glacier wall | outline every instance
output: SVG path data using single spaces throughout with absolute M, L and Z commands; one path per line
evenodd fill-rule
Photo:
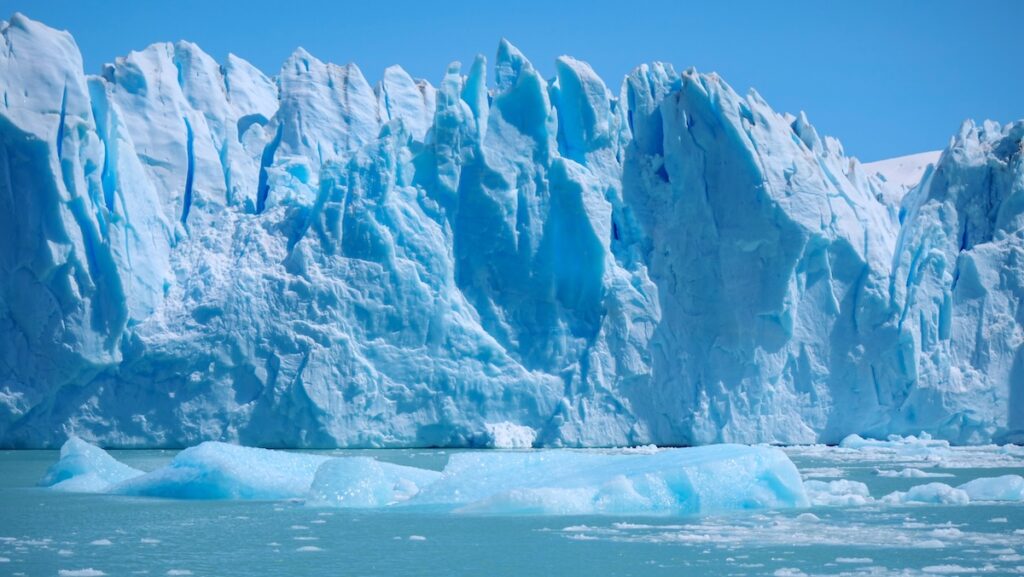
M 219 64 L 191 43 L 155 44 L 86 76 L 72 36 L 15 14 L 0 30 L 0 446 L 59 446 L 69 434 L 120 447 L 186 446 L 208 439 L 276 447 L 491 446 L 588 446 L 730 442 L 835 442 L 851 433 L 874 436 L 925 431 L 961 444 L 1018 439 L 1024 430 L 1024 264 L 1024 171 L 1021 152 L 1024 124 L 965 126 L 920 185 L 907 194 L 846 156 L 837 140 L 820 137 L 805 117 L 776 114 L 756 92 L 741 97 L 720 78 L 658 63 L 637 67 L 615 95 L 583 61 L 560 57 L 554 78 L 545 79 L 515 47 L 503 40 L 491 67 L 482 56 L 466 69 L 453 62 L 436 88 L 392 66 L 371 86 L 357 66 L 326 64 L 299 48 L 272 79 L 235 56 Z

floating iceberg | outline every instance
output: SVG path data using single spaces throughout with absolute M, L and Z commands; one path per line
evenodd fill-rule
M 889 435 L 885 440 L 877 439 L 866 439 L 856 434 L 849 435 L 839 443 L 839 447 L 847 449 L 866 450 L 864 449 L 896 452 L 903 454 L 909 454 L 918 453 L 923 454 L 934 453 L 938 449 L 946 449 L 951 446 L 947 440 L 933 439 L 929 433 L 923 433 L 918 436 L 912 435 L 905 436 Z
M 264 447 L 590 447 L 721 443 L 834 443 L 851 434 L 880 438 L 923 431 L 958 444 L 1024 439 L 1024 326 L 1018 313 L 1024 294 L 1021 123 L 966 125 L 910 191 L 847 156 L 837 140 L 819 135 L 805 115 L 778 114 L 755 91 L 742 96 L 717 75 L 644 64 L 611 90 L 587 63 L 561 56 L 548 79 L 514 45 L 501 41 L 495 59 L 452 64 L 434 85 L 392 66 L 374 86 L 356 65 L 328 64 L 299 48 L 272 79 L 236 56 L 219 63 L 191 42 L 153 44 L 86 74 L 73 37 L 17 14 L 0 24 L 0 358 L 0 447 L 55 447 L 69 431 L 118 447 L 188 446 L 215 439 Z
M 167 466 L 123 482 L 111 488 L 111 492 L 119 494 L 184 499 L 247 499 L 274 500 L 304 497 L 320 465 L 326 461 L 327 457 L 299 453 L 244 447 L 218 442 L 206 442 L 182 451 Z
M 143 472 L 128 466 L 118 461 L 105 451 L 76 437 L 70 437 L 62 447 L 58 462 L 51 466 L 39 484 L 56 490 L 80 493 L 106 493 L 112 487 L 124 481 L 140 476 Z
M 485 451 L 453 454 L 442 472 L 392 464 L 365 457 L 330 457 L 251 448 L 208 442 L 181 452 L 167 465 L 147 474 L 123 466 L 100 449 L 73 438 L 66 444 L 67 454 L 44 480 L 44 484 L 71 491 L 80 489 L 107 493 L 185 499 L 301 499 L 313 507 L 376 508 L 400 507 L 465 513 L 558 515 L 563 514 L 696 514 L 752 509 L 799 507 L 809 504 L 799 474 L 791 461 L 779 449 L 731 445 L 654 451 L 588 452 L 557 450 L 522 452 Z M 67 469 L 74 454 L 87 454 L 91 457 L 76 468 L 77 476 L 89 479 L 102 477 L 116 465 L 124 468 L 116 484 L 61 486 L 55 472 Z
M 650 453 L 601 453 L 568 451 L 513 453 L 458 453 L 453 455 L 438 481 L 424 489 L 411 504 L 456 507 L 458 512 L 477 513 L 552 514 L 690 514 L 765 508 L 800 507 L 808 504 L 798 472 L 789 459 L 778 449 L 730 445 L 666 450 Z
M 874 501 L 870 494 L 868 487 L 864 483 L 847 480 L 839 480 L 826 482 L 811 480 L 806 480 L 804 484 L 808 497 L 812 505 L 819 506 L 861 506 Z
M 1024 476 L 1010 474 L 998 477 L 974 479 L 957 487 L 968 494 L 972 501 L 1004 501 L 1019 502 L 1024 501 Z
M 923 504 L 966 505 L 971 499 L 967 492 L 959 488 L 955 488 L 943 483 L 934 482 L 915 486 L 904 492 L 897 491 L 885 496 L 881 499 L 883 503 L 894 505 Z
M 316 506 L 351 508 L 380 508 L 404 502 L 416 496 L 421 490 L 441 477 L 441 472 L 387 463 L 366 457 L 345 457 L 326 460 L 318 469 L 306 495 L 307 503 Z
M 875 474 L 881 477 L 898 478 L 935 478 L 954 477 L 955 475 L 947 473 L 930 472 L 915 468 L 905 468 L 900 470 L 876 469 Z

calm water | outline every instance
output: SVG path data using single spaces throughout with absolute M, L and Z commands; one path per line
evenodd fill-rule
M 57 451 L 0 451 L 0 575 L 190 575 L 247 576 L 255 575 L 394 576 L 400 575 L 489 576 L 514 575 L 849 575 L 1024 574 L 1024 507 L 1020 504 L 829 507 L 697 518 L 675 517 L 491 517 L 313 509 L 296 502 L 196 502 L 57 493 L 34 487 L 49 465 L 57 460 Z M 805 476 L 827 480 L 844 478 L 868 483 L 873 498 L 934 480 L 955 485 L 974 478 L 1024 472 L 1017 461 L 965 454 L 955 468 L 928 468 L 954 477 L 933 479 L 882 477 L 875 468 L 895 470 L 919 464 L 881 456 L 874 462 L 821 449 L 788 451 Z M 358 451 L 398 463 L 440 469 L 448 459 L 445 451 Z M 113 456 L 137 468 L 151 470 L 169 461 L 172 451 L 112 451 Z

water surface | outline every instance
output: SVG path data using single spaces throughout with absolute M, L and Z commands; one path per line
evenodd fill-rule
M 702 517 L 518 516 L 482 516 L 309 508 L 299 502 L 179 501 L 54 492 L 34 486 L 59 455 L 56 451 L 0 451 L 0 575 L 52 576 L 127 575 L 493 576 L 532 575 L 853 575 L 1024 574 L 1024 505 L 994 504 L 893 506 L 876 503 L 854 507 L 823 507 Z M 830 447 L 787 449 L 805 478 L 828 480 L 843 478 L 867 483 L 873 498 L 935 480 L 954 486 L 975 478 L 1024 473 L 1024 454 L 995 449 L 958 451 L 953 458 L 880 454 L 864 455 Z M 330 453 L 370 455 L 396 463 L 442 469 L 449 451 L 393 450 Z M 112 451 L 113 456 L 138 469 L 153 470 L 171 460 L 174 451 Z M 951 478 L 898 478 L 878 475 L 878 470 L 898 471 L 912 466 Z

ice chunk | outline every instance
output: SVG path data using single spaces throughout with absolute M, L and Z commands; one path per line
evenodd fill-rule
M 665 450 L 654 453 L 604 453 L 561 451 L 514 453 L 475 452 L 453 454 L 439 480 L 422 490 L 408 505 L 452 508 L 464 513 L 519 514 L 643 514 L 698 513 L 744 509 L 806 506 L 808 502 L 797 469 L 782 452 L 774 448 L 720 445 L 711 447 Z
M 898 478 L 937 478 L 954 477 L 954 475 L 946 473 L 942 473 L 930 472 L 915 468 L 907 468 L 900 470 L 876 469 L 876 474 L 881 477 Z
M 809 480 L 804 483 L 805 490 L 812 505 L 821 506 L 858 506 L 867 504 L 873 501 L 867 486 L 861 482 L 846 480 L 840 480 L 828 482 Z
M 893 505 L 912 504 L 941 504 L 964 505 L 970 503 L 970 496 L 963 490 L 938 482 L 915 486 L 905 492 L 893 492 L 880 499 L 885 503 Z
M 842 448 L 861 450 L 868 449 L 882 449 L 907 454 L 916 454 L 927 453 L 938 449 L 949 448 L 949 441 L 933 439 L 928 433 L 921 433 L 920 436 L 909 435 L 905 437 L 897 435 L 889 435 L 886 440 L 866 439 L 856 434 L 849 435 L 842 440 L 839 445 Z
M 1024 501 L 1024 476 L 1010 474 L 1004 476 L 988 478 L 979 478 L 960 485 L 958 489 L 964 491 L 972 501 Z
M 488 445 L 494 448 L 512 449 L 513 448 L 531 448 L 535 442 L 536 436 L 536 431 L 532 428 L 509 422 L 503 422 L 499 423 L 489 423 L 485 425 L 488 436 Z
M 58 462 L 51 466 L 39 485 L 62 491 L 86 493 L 99 493 L 107 491 L 111 486 L 143 474 L 143 472 L 128 466 L 118 461 L 102 449 L 86 442 L 77 437 L 72 436 L 62 445 Z
M 347 457 L 327 460 L 317 470 L 308 494 L 308 504 L 315 506 L 331 506 L 353 508 L 373 508 L 387 506 L 406 501 L 413 497 L 424 487 L 441 477 L 441 472 L 381 462 L 367 457 Z
M 111 488 L 111 492 L 120 494 L 187 499 L 247 499 L 270 500 L 304 497 L 318 468 L 329 457 L 237 446 L 219 442 L 207 442 L 184 450 L 176 456 L 169 465 Z

